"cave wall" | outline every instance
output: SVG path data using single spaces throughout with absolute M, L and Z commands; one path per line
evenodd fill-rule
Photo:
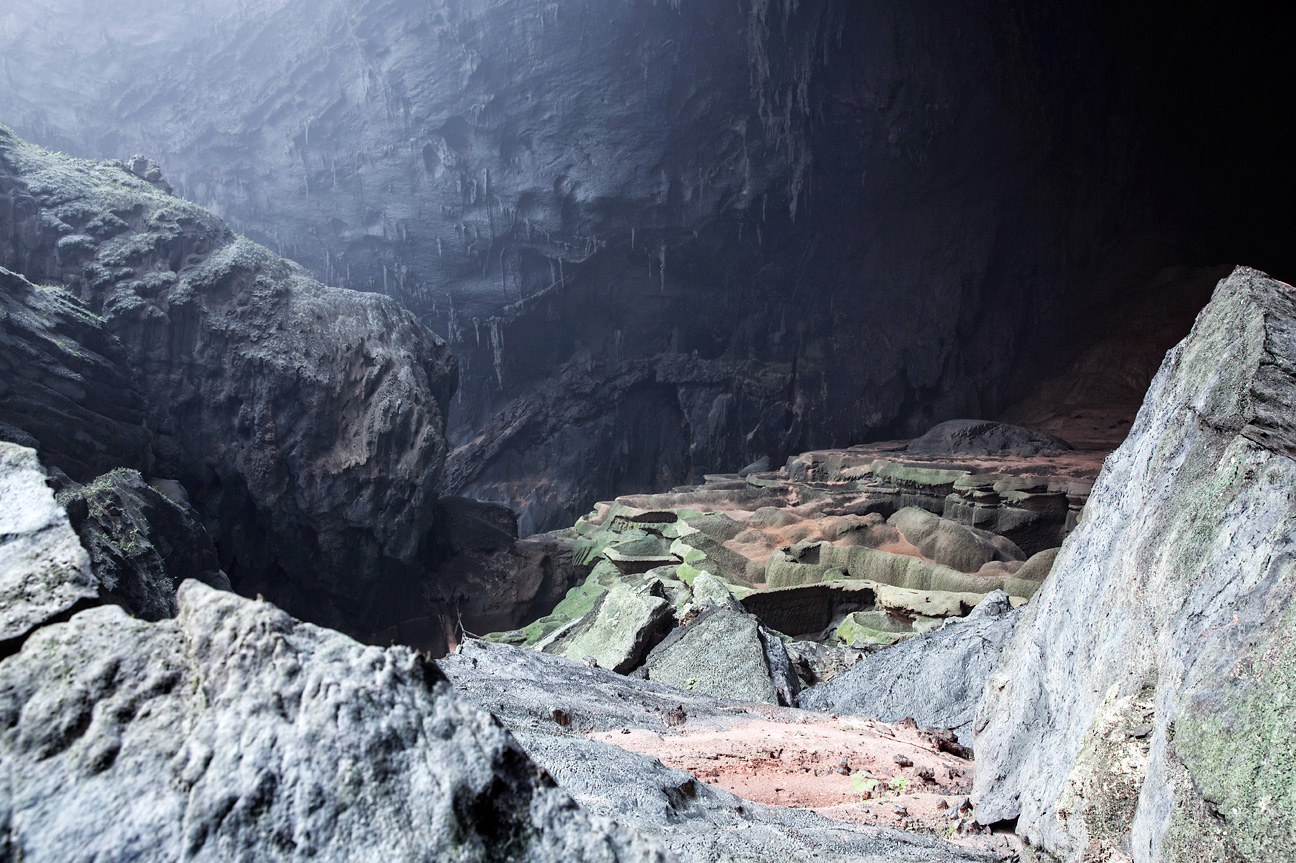
M 324 282 L 397 296 L 452 344 L 463 378 L 451 409 L 445 491 L 506 502 L 521 509 L 523 532 L 559 525 L 620 490 L 653 490 L 802 450 L 916 432 L 945 417 L 994 415 L 1059 363 L 1071 321 L 1188 254 L 1162 182 L 1147 175 L 1163 139 L 1148 117 L 1156 56 L 1140 42 L 1160 25 L 1112 3 L 1067 10 L 1012 0 L 896 3 L 831 0 L 631 0 L 552 3 L 535 0 L 260 0 L 166 4 L 56 0 L 0 19 L 0 117 L 36 141 L 83 155 L 124 156 L 139 150 L 159 160 L 178 193 L 220 213 L 237 229 L 311 268 Z

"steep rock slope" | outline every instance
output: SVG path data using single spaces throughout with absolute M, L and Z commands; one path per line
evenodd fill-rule
M 126 350 L 100 317 L 89 311 L 76 295 L 57 287 L 37 287 L 21 276 L 0 267 L 0 439 L 39 448 L 47 465 L 84 479 L 122 465 L 147 470 L 151 460 L 151 436 L 144 425 L 146 402 L 131 376 Z
M 90 156 L 154 155 L 180 192 L 330 282 L 393 294 L 447 336 L 466 369 L 449 436 L 459 452 L 444 490 L 519 506 L 523 534 L 571 523 L 596 500 L 669 486 L 797 451 L 920 431 L 945 417 L 994 415 L 1055 355 L 1068 307 L 1101 303 L 1167 262 L 1159 246 L 1096 289 L 1088 276 L 1118 237 L 1143 236 L 1139 149 L 1149 135 L 1125 57 L 1146 55 L 1127 3 L 1067 8 L 1024 2 L 843 3 L 820 0 L 576 3 L 516 0 L 417 3 L 406 0 L 267 0 L 189 3 L 56 0 L 10 11 L 0 29 L 0 116 L 36 140 Z
M 1016 819 L 1017 831 L 1031 846 L 1061 860 L 1212 861 L 1278 861 L 1296 857 L 1296 817 L 1291 710 L 1296 701 L 1295 602 L 1296 501 L 1296 291 L 1256 271 L 1240 267 L 1220 284 L 1188 337 L 1166 357 L 1126 442 L 1108 459 L 1086 505 L 1084 518 L 1060 551 L 1051 576 L 1023 613 L 1001 667 L 988 682 L 975 725 L 977 819 L 985 823 Z
M 389 297 L 323 287 L 300 268 L 233 233 L 214 215 L 168 194 L 119 165 L 73 161 L 27 145 L 0 128 L 0 264 L 36 282 L 61 284 L 79 296 L 95 318 L 93 335 L 105 331 L 124 346 L 124 356 L 148 401 L 143 422 L 152 434 L 152 472 L 181 480 L 220 546 L 223 566 L 240 590 L 262 592 L 314 620 L 363 631 L 420 601 L 417 557 L 434 518 L 435 488 L 445 458 L 444 417 L 457 374 L 446 344 Z M 94 439 L 94 427 L 75 430 Z

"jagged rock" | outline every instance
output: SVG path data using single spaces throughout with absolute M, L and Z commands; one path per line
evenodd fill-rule
M 689 586 L 690 594 L 687 604 L 683 607 L 678 615 L 678 619 L 686 624 L 708 608 L 715 607 L 728 608 L 737 611 L 745 611 L 744 607 L 723 581 L 706 571 L 700 571 L 693 579 Z
M 0 264 L 35 281 L 61 284 L 71 289 L 122 343 L 148 400 L 145 424 L 154 435 L 155 473 L 180 479 L 221 548 L 223 565 L 245 593 L 260 592 L 317 621 L 363 631 L 423 608 L 419 554 L 434 520 L 435 488 L 444 462 L 444 414 L 457 377 L 446 344 L 392 299 L 321 286 L 301 268 L 236 235 L 209 211 L 165 194 L 120 166 L 74 161 L 22 143 L 0 128 Z
M 0 813 L 6 858 L 66 863 L 119 858 L 216 860 L 409 859 L 596 861 L 662 860 L 639 836 L 584 813 L 535 766 L 501 726 L 456 695 L 435 666 L 408 648 L 367 648 L 337 633 L 298 622 L 270 604 L 245 599 L 189 581 L 180 588 L 178 618 L 154 624 L 130 618 L 117 607 L 96 608 L 31 634 L 20 652 L 0 662 Z
M 788 643 L 785 647 L 792 665 L 804 688 L 818 685 L 850 667 L 863 655 L 862 651 L 847 647 L 834 646 L 812 641 L 799 640 Z
M 469 699 L 500 717 L 530 754 L 587 808 L 638 830 L 661 843 L 684 863 L 710 863 L 714 861 L 817 860 L 832 863 L 989 863 L 987 856 L 920 836 L 825 819 L 810 811 L 755 804 L 702 782 L 682 770 L 664 767 L 659 760 L 585 737 L 593 731 L 641 729 L 663 735 L 702 723 L 720 724 L 761 719 L 780 708 L 759 707 L 715 699 L 530 650 L 470 640 L 439 663 L 458 690 Z
M 715 607 L 702 613 L 690 623 L 675 630 L 650 652 L 643 666 L 646 679 L 687 691 L 718 697 L 775 704 L 790 703 L 789 695 L 794 696 L 799 685 L 781 641 L 763 631 L 754 616 L 725 607 Z
M 1089 860 L 1096 849 L 1121 849 L 1138 863 L 1184 863 L 1209 860 L 1275 861 L 1296 858 L 1296 786 L 1291 781 L 1296 740 L 1290 716 L 1296 697 L 1296 596 L 1291 561 L 1296 548 L 1296 300 L 1291 287 L 1240 267 L 1221 283 L 1188 337 L 1166 356 L 1125 443 L 1107 459 L 1078 528 L 1061 548 L 1051 574 L 1025 611 L 1002 664 L 988 682 L 976 719 L 976 818 L 984 824 L 1015 818 L 1017 833 L 1031 846 L 1065 861 Z
M 215 547 L 191 507 L 167 497 L 150 485 L 136 471 L 117 469 L 78 489 L 59 493 L 58 502 L 67 510 L 71 525 L 88 553 L 102 599 L 117 602 L 142 619 L 153 621 L 176 616 L 177 608 L 175 596 L 179 583 L 190 577 L 217 589 L 230 590 L 229 579 L 220 567 Z
M 955 729 L 964 744 L 972 743 L 971 723 L 986 681 L 999 664 L 1000 656 L 1010 638 L 1020 613 L 1012 611 L 1008 596 L 998 590 L 988 595 L 965 619 L 928 633 L 916 635 L 897 645 L 865 656 L 852 666 L 822 684 L 802 692 L 798 700 L 800 708 L 870 716 L 890 722 L 911 716 L 918 724 Z
M 14 652 L 33 631 L 48 621 L 62 618 L 99 601 L 98 583 L 91 571 L 90 560 L 68 522 L 66 513 L 56 502 L 34 450 L 0 441 L 0 658 Z
M 963 572 L 975 572 L 991 561 L 1021 561 L 1027 558 L 1016 545 L 1006 538 L 943 518 L 916 507 L 904 507 L 890 517 L 887 522 L 896 527 L 907 541 L 917 548 L 923 556 L 935 562 Z
M 109 331 L 103 319 L 89 310 L 75 295 L 59 287 L 40 287 L 0 266 L 0 439 L 38 449 L 42 461 L 83 482 L 120 465 L 147 470 L 150 462 L 150 436 L 144 425 L 146 403 L 130 376 L 127 351 Z
M 593 607 L 575 627 L 544 647 L 545 651 L 579 661 L 592 658 L 598 666 L 624 674 L 636 668 L 648 653 L 661 639 L 673 623 L 672 606 L 662 596 L 661 582 L 654 579 L 636 589 L 619 583 L 599 597 Z
M 960 419 L 940 423 L 907 445 L 906 452 L 921 454 L 986 456 L 991 455 L 1012 455 L 1028 457 L 1073 449 L 1071 445 L 1061 439 L 1029 429 L 1004 423 L 972 419 Z

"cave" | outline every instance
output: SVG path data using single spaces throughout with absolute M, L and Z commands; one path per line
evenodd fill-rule
M 1044 852 L 1059 860 L 1285 859 L 1296 808 L 1271 711 L 1291 690 L 1289 541 L 1281 490 L 1296 446 L 1290 358 L 1293 170 L 1281 121 L 1291 78 L 1278 26 L 1259 10 L 1013 0 L 189 0 L 46 0 L 0 12 L 0 705 L 0 780 L 0 859 L 103 859 L 182 848 L 201 858 L 343 856 L 344 835 L 365 855 L 478 859 L 941 859 Z M 814 748 L 761 755 L 736 737 L 691 746 L 689 734 L 811 725 Z M 165 751 L 195 802 L 144 805 Z M 128 726 L 143 698 L 175 722 L 138 718 L 156 746 L 102 727 L 110 709 Z M 758 788 L 709 763 L 796 765 Z M 255 745 L 220 724 L 242 711 L 279 730 Z M 973 848 L 878 838 L 877 826 L 965 839 Z M 64 837 L 34 826 L 61 805 L 83 814 Z M 323 775 L 318 807 L 297 811 L 294 784 Z M 38 779 L 42 758 L 106 781 Z M 179 726 L 208 729 L 216 754 L 166 736 Z M 477 748 L 437 750 L 476 721 Z M 735 838 L 743 824 L 777 836 L 764 846 Z M 442 781 L 427 805 L 390 800 Z M 101 830 L 89 815 L 106 805 L 123 816 Z M 1216 742 L 1271 735 L 1274 750 Z M 80 643 L 108 658 L 92 667 L 74 659 Z M 425 824 L 394 840 L 381 824 Z M 316 733 L 292 722 L 327 715 Z M 226 801 L 216 780 L 238 774 Z

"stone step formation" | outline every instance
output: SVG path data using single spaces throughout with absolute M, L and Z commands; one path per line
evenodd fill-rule
M 946 628 L 988 601 L 996 616 L 1027 602 L 1044 580 L 1063 540 L 1076 524 L 1104 455 L 1099 451 L 1076 451 L 1060 439 L 998 422 L 955 421 L 939 425 L 922 438 L 803 453 L 776 471 L 760 463 L 733 475 L 707 475 L 703 483 L 658 494 L 625 496 L 598 505 L 570 529 L 544 534 L 548 542 L 568 545 L 581 579 L 550 613 L 515 629 L 487 634 L 485 640 L 522 646 L 716 696 L 794 706 L 816 686 L 885 647 Z M 983 641 L 973 690 L 996 662 L 1002 638 Z M 965 727 L 971 718 L 966 697 L 962 714 L 934 709 L 931 714 Z M 839 695 L 833 706 L 844 713 L 879 708 L 872 700 L 850 705 Z

